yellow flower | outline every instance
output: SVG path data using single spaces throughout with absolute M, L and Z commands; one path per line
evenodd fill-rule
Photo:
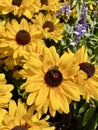
M 40 2 L 35 0 L 27 0 L 29 1 L 25 0 L 0 0 L 0 10 L 2 14 L 7 14 L 11 12 L 15 15 L 19 15 L 18 16 L 24 15 L 28 18 L 32 18 L 33 14 L 38 12 L 40 8 Z
M 39 43 L 37 44 L 33 44 L 33 45 L 28 47 L 27 51 L 26 51 L 24 56 L 20 58 L 18 56 L 18 58 L 14 60 L 14 58 L 10 60 L 12 61 L 10 62 L 8 62 L 10 58 L 10 57 L 7 58 L 5 62 L 8 67 L 12 69 L 14 66 L 16 69 L 14 73 L 13 72 L 13 77 L 15 77 L 17 79 L 21 77 L 19 69 L 20 71 L 23 66 L 24 62 L 24 58 L 30 57 L 29 56 L 29 54 L 33 52 L 37 54 L 37 58 L 38 57 L 40 56 L 40 60 L 43 56 L 42 57 L 43 49 L 45 46 L 45 45 Z M 13 60 L 14 62 L 15 63 L 12 62 Z M 12 64 L 9 64 L 10 63 Z
M 5 24 L 5 21 L 1 21 L 0 24 L 0 41 L 1 41 L 3 36 L 2 33 L 4 33 L 5 27 L 4 28 Z
M 53 126 L 50 127 L 49 124 L 50 123 L 46 121 L 48 120 L 50 116 L 48 115 L 44 118 L 40 119 L 38 116 L 38 113 L 37 113 L 33 115 L 31 121 L 32 128 L 29 130 L 55 130 L 55 127 Z
M 8 103 L 10 100 L 12 96 L 12 93 L 11 92 L 13 89 L 14 88 L 13 85 L 9 84 L 6 84 L 7 80 L 6 82 L 5 76 L 2 72 L 0 75 L 0 108 L 5 107 L 7 107 Z
M 89 101 L 90 97 L 92 97 L 96 99 L 97 97 L 98 99 L 98 65 L 94 65 L 94 64 L 90 62 L 90 59 L 87 52 L 87 48 L 84 46 L 83 45 L 80 49 L 79 48 L 75 54 L 75 57 L 74 64 L 79 65 L 80 68 L 76 76 L 75 75 L 75 79 L 74 79 L 80 87 L 83 97 L 88 101 Z
M 41 60 L 39 56 L 37 59 L 38 54 L 36 57 L 32 52 L 27 58 L 24 65 L 24 70 L 23 70 L 20 72 L 22 76 L 27 78 L 27 79 L 25 83 L 21 86 L 21 89 L 25 89 L 26 92 L 30 94 L 28 95 L 27 100 L 27 104 L 30 105 L 35 104 L 37 110 L 42 112 L 41 113 L 41 114 L 46 113 L 48 110 L 49 107 L 49 111 L 52 116 L 55 116 L 56 112 L 56 110 L 59 112 L 63 112 L 68 113 L 69 111 L 69 104 L 71 100 L 79 101 L 80 99 L 80 94 L 76 84 L 72 83 L 70 78 L 76 73 L 79 68 L 79 67 L 72 65 L 73 57 L 73 53 L 72 55 L 67 53 L 64 53 L 60 58 L 54 46 L 49 48 L 45 47 L 43 50 L 43 54 Z
M 15 59 L 14 59 L 12 55 L 13 55 L 13 49 L 12 49 L 9 47 L 3 47 L 1 48 L 0 49 L 0 57 L 2 60 L 4 65 L 5 64 L 4 68 L 7 70 L 9 69 L 13 69 L 16 64 L 17 66 L 17 63 Z M 19 57 L 18 60 L 19 62 Z
M 89 3 L 89 5 L 88 6 L 91 11 L 97 10 L 97 2 L 95 1 L 92 2 L 94 3 Z
M 52 11 L 52 14 L 54 12 L 55 13 L 58 9 L 59 5 L 59 1 L 57 0 L 40 0 L 40 5 L 41 3 L 40 8 L 40 10 Z
M 18 57 L 23 56 L 28 47 L 28 46 L 32 46 L 32 44 L 36 44 L 40 42 L 40 44 L 44 44 L 44 41 L 39 37 L 40 31 L 39 32 L 37 28 L 34 24 L 30 23 L 29 23 L 24 19 L 21 20 L 20 25 L 14 18 L 11 23 L 7 22 L 5 32 L 4 34 L 6 34 L 4 39 L 3 40 L 0 44 L 0 46 L 1 48 L 6 47 L 11 47 L 9 48 L 13 49 L 13 58 L 17 58 Z
M 77 14 L 77 9 L 76 8 L 78 7 L 74 7 L 70 15 L 71 16 L 75 19 L 75 17 L 76 19 L 78 15 Z
M 44 13 L 38 13 L 40 14 L 36 15 L 36 19 L 32 19 L 32 20 L 36 25 L 41 32 L 42 33 L 42 37 L 46 39 L 51 39 L 49 40 L 53 39 L 57 44 L 58 41 L 62 39 L 64 30 L 64 25 L 62 22 L 61 24 L 58 18 L 57 19 L 55 15 L 51 15 L 49 12 L 47 15 L 42 14 Z
M 94 7 L 91 3 L 89 6 L 90 10 L 94 10 Z
M 47 123 L 45 119 L 39 120 L 36 115 L 33 114 L 34 110 L 33 107 L 28 109 L 27 108 L 26 104 L 24 103 L 22 103 L 22 102 L 19 98 L 18 103 L 17 105 L 16 102 L 13 100 L 12 99 L 9 103 L 8 111 L 3 109 L 0 110 L 0 114 L 2 117 L 0 120 L 0 130 L 47 130 L 45 129 L 49 130 L 47 129 L 51 130 L 54 130 L 55 127 L 49 127 L 49 123 L 48 122 Z

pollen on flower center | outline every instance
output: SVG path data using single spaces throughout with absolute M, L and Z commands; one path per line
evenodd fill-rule
M 57 68 L 53 67 L 51 70 L 51 68 L 46 72 L 45 77 L 45 82 L 51 87 L 58 87 L 61 83 L 63 79 L 62 74 Z
M 41 5 L 48 5 L 48 0 L 41 0 Z
M 21 5 L 22 1 L 23 0 L 12 0 L 12 5 L 15 5 L 19 7 Z
M 53 32 L 54 30 L 54 24 L 50 21 L 46 21 L 43 25 L 43 29 L 48 28 L 49 28 L 48 32 Z
M 24 126 L 15 126 L 15 127 L 10 130 L 26 130 L 28 129 Z
M 88 76 L 88 78 L 90 78 L 94 75 L 95 71 L 95 69 L 94 65 L 93 65 L 90 63 L 80 63 L 79 66 L 80 66 L 80 70 L 83 70 Z
M 23 45 L 25 45 L 29 43 L 30 41 L 30 34 L 25 30 L 19 30 L 21 31 L 17 32 L 16 36 L 16 40 L 18 44 Z

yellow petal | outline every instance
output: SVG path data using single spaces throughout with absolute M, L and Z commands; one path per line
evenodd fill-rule
M 43 68 L 45 72 L 52 66 L 57 63 L 54 61 L 54 60 L 50 50 L 48 48 L 44 48 L 43 59 L 44 68 Z
M 48 93 L 49 93 L 49 88 L 45 85 L 42 86 L 42 88 L 40 89 L 38 94 L 37 97 L 36 96 L 35 103 L 36 105 L 41 105 L 41 104 L 44 104 L 48 96 Z M 45 92 L 45 93 L 44 92 Z M 43 94 L 44 93 L 44 94 Z
M 60 96 L 61 107 L 60 107 L 63 112 L 65 113 L 69 113 L 69 104 L 67 98 L 63 96 Z
M 58 101 L 56 101 L 60 99 L 57 99 L 57 95 L 56 90 L 51 88 L 50 91 L 49 95 L 51 96 L 49 96 L 50 100 L 51 106 L 53 110 L 58 110 L 59 106 Z
M 14 116 L 17 106 L 14 100 L 11 100 L 9 104 L 9 114 L 10 114 Z
M 22 19 L 20 25 L 21 23 L 21 29 L 29 31 L 28 22 L 24 19 Z
M 33 104 L 37 94 L 35 91 L 35 93 L 31 93 L 28 95 L 27 102 L 28 105 L 32 105 Z
M 27 9 L 22 13 L 28 18 L 31 19 L 32 17 L 32 16 L 31 12 Z
M 80 94 L 79 90 L 75 84 L 70 82 L 66 82 L 68 83 L 62 85 L 62 89 L 64 90 L 66 96 L 69 96 L 67 97 L 73 99 L 71 100 L 79 101 L 80 99 Z
M 43 83 L 38 84 L 36 83 L 32 83 L 34 84 L 30 83 L 28 86 L 27 84 L 26 90 L 25 88 L 26 92 L 33 92 L 37 91 L 41 89 L 43 85 Z

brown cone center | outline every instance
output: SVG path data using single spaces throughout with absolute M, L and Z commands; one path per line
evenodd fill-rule
M 48 32 L 53 32 L 54 30 L 54 24 L 50 21 L 46 21 L 43 25 L 43 29 L 48 28 L 49 28 Z
M 64 0 L 59 0 L 59 2 L 64 2 Z
M 90 63 L 80 63 L 79 66 L 80 66 L 80 70 L 82 70 L 87 74 L 88 78 L 91 78 L 94 74 L 95 73 L 95 69 L 94 65 L 93 65 Z
M 61 83 L 63 79 L 62 73 L 57 69 L 56 70 L 54 66 L 51 70 L 51 68 L 46 72 L 45 77 L 45 82 L 51 87 L 58 87 Z
M 26 130 L 28 129 L 24 126 L 15 126 L 15 127 L 10 130 Z
M 48 5 L 48 0 L 41 0 L 41 5 Z
M 16 36 L 16 40 L 18 44 L 23 45 L 25 45 L 29 43 L 30 41 L 30 34 L 25 30 L 19 30 L 21 31 L 17 32 Z
M 15 5 L 19 7 L 21 5 L 22 1 L 23 0 L 12 0 L 12 5 Z

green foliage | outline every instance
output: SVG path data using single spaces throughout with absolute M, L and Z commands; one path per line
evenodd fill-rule
M 95 108 L 93 107 L 89 107 L 91 108 L 88 108 L 84 115 L 82 125 L 85 126 L 88 122 L 90 119 L 91 118 L 93 118 L 93 115 L 95 111 Z

